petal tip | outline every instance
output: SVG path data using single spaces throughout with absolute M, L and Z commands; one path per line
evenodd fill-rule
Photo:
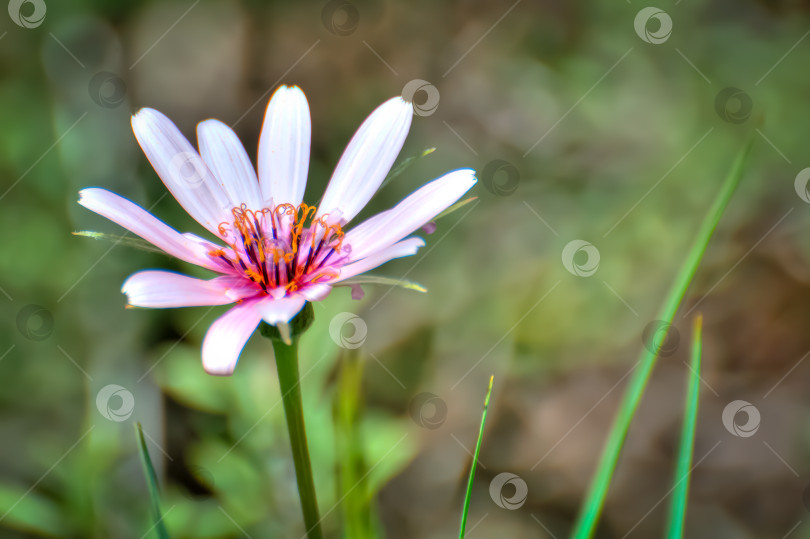
M 394 103 L 399 108 L 401 113 L 407 113 L 411 115 L 414 113 L 414 107 L 413 102 L 408 100 L 402 96 L 398 96 L 388 101 Z
M 131 120 L 132 125 L 134 126 L 139 123 L 146 121 L 149 117 L 154 115 L 157 111 L 154 109 L 146 107 L 141 108 L 132 115 Z
M 207 364 L 203 359 L 203 368 L 207 374 L 214 376 L 225 377 L 232 376 L 234 371 L 234 367 L 226 367 L 224 368 L 220 365 L 215 365 Z

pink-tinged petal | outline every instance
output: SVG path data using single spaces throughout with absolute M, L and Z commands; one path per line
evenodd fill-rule
M 223 247 L 212 242 L 206 239 L 192 233 L 185 232 L 181 235 L 194 243 L 199 245 L 208 252 L 215 249 L 221 249 L 229 253 L 232 253 L 232 249 L 229 247 Z
M 258 155 L 258 170 L 262 196 L 265 207 L 271 200 L 276 204 L 289 203 L 297 206 L 303 199 L 308 173 L 311 139 L 311 122 L 309 108 L 305 95 L 298 87 L 281 86 L 276 90 L 267 107 L 259 142 Z
M 330 282 L 334 284 L 344 280 L 369 271 L 393 259 L 414 255 L 425 244 L 423 239 L 416 237 L 412 237 L 385 248 L 358 261 L 346 265 L 341 268 L 339 277 Z
M 254 287 L 244 286 L 245 279 L 240 279 L 233 277 L 222 277 L 209 280 L 199 279 L 168 271 L 147 270 L 139 272 L 129 277 L 123 285 L 121 291 L 127 295 L 129 305 L 137 307 L 162 308 L 221 305 L 232 303 L 244 297 L 256 295 L 259 291 Z
M 348 232 L 343 243 L 351 246 L 350 261 L 355 261 L 395 243 L 430 221 L 454 203 L 476 183 L 475 172 L 471 169 L 461 169 L 444 175 L 421 188 L 409 196 L 393 208 L 369 219 Z
M 303 288 L 297 291 L 296 293 L 302 296 L 311 302 L 317 301 L 321 301 L 328 296 L 332 289 L 330 285 L 321 283 L 317 283 Z
M 142 149 L 155 170 L 170 192 L 190 215 L 211 232 L 218 235 L 218 226 L 221 222 L 230 220 L 230 202 L 228 196 L 197 152 L 172 122 L 165 116 L 156 110 L 143 108 L 131 120 L 133 131 Z
M 274 299 L 268 296 L 255 303 L 255 309 L 266 323 L 273 325 L 283 324 L 289 322 L 304 307 L 306 300 L 302 295 L 296 295 L 292 296 L 288 296 L 278 299 Z
M 182 234 L 167 225 L 136 204 L 112 192 L 98 188 L 88 188 L 80 191 L 79 203 L 88 209 L 101 215 L 123 227 L 164 251 L 168 254 L 185 261 L 215 271 L 221 271 L 222 267 L 208 256 L 209 247 Z M 210 246 L 214 245 L 206 242 Z
M 217 120 L 211 119 L 200 123 L 197 127 L 198 142 L 201 156 L 227 195 L 232 206 L 237 207 L 243 204 L 252 209 L 259 209 L 264 207 L 255 170 L 242 144 L 231 128 Z
M 202 350 L 202 363 L 206 372 L 213 375 L 226 376 L 233 373 L 240 354 L 244 346 L 260 322 L 262 318 L 255 308 L 256 300 L 246 300 L 230 309 L 213 323 L 208 330 L 204 339 Z
M 263 293 L 260 286 L 241 275 L 226 275 L 209 280 L 211 283 L 223 289 L 225 295 L 230 298 L 235 302 L 241 299 L 256 297 Z
M 413 106 L 398 96 L 385 102 L 374 111 L 360 127 L 348 145 L 336 167 L 319 207 L 319 216 L 339 209 L 344 222 L 350 221 L 366 204 L 378 189 L 388 173 L 403 145 L 411 124 L 413 113 Z

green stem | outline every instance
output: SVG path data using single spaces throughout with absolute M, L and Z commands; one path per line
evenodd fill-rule
M 298 339 L 296 335 L 289 345 L 278 339 L 271 339 L 275 354 L 278 375 L 296 474 L 298 488 L 307 535 L 309 539 L 322 539 L 322 533 L 305 428 L 298 365 Z
M 656 362 L 658 350 L 650 346 L 645 347 L 632 375 L 622 399 L 615 421 L 610 431 L 580 515 L 571 537 L 575 539 L 586 539 L 592 537 L 597 523 L 631 422 L 635 414 Z M 711 237 L 741 178 L 753 141 L 752 137 L 738 155 L 698 232 L 697 236 L 659 314 L 659 319 L 670 326 L 677 311 L 696 272 Z

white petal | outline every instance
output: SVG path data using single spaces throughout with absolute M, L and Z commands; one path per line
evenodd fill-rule
M 393 259 L 414 255 L 425 243 L 421 238 L 416 237 L 412 237 L 385 248 L 359 261 L 348 264 L 340 269 L 340 276 L 332 283 L 337 283 L 341 281 L 371 270 Z
M 311 122 L 309 108 L 305 95 L 298 87 L 281 86 L 274 94 L 267 107 L 260 137 L 258 153 L 258 164 L 259 178 L 264 205 L 268 205 L 271 200 L 276 204 L 289 203 L 297 206 L 303 199 L 307 178 L 309 162 L 311 138 Z
M 227 195 L 196 151 L 172 122 L 165 116 L 156 110 L 144 108 L 131 118 L 133 131 L 142 149 L 157 173 L 170 192 L 190 215 L 211 232 L 218 235 L 217 227 L 220 223 L 229 219 L 231 206 Z
M 223 271 L 223 266 L 216 263 L 207 254 L 215 245 L 209 242 L 202 243 L 184 235 L 170 227 L 136 204 L 112 192 L 98 188 L 89 188 L 80 191 L 79 204 L 107 218 L 154 245 L 170 255 L 190 263 L 216 271 Z
M 261 195 L 255 170 L 243 146 L 231 128 L 217 120 L 211 119 L 200 123 L 197 127 L 198 142 L 201 156 L 227 195 L 232 206 L 237 207 L 245 203 L 248 208 L 255 210 L 261 209 L 264 205 Z
M 332 289 L 331 285 L 320 283 L 316 283 L 316 284 L 305 287 L 296 292 L 311 302 L 316 301 L 320 301 L 324 299 L 328 296 Z
M 413 115 L 413 106 L 398 96 L 385 102 L 373 112 L 360 127 L 348 145 L 336 167 L 319 207 L 318 215 L 340 210 L 344 222 L 348 222 L 362 209 L 375 193 L 390 170 L 405 141 Z
M 305 298 L 299 295 L 288 296 L 278 299 L 273 299 L 268 296 L 255 304 L 255 308 L 265 322 L 271 325 L 275 325 L 289 322 L 304 306 L 306 302 Z
M 255 301 L 247 300 L 233 307 L 215 321 L 210 327 L 204 339 L 202 350 L 202 361 L 205 371 L 213 375 L 232 375 L 242 349 L 260 322 L 261 317 L 255 308 Z
M 138 307 L 163 308 L 220 305 L 230 304 L 239 299 L 257 294 L 258 290 L 254 287 L 244 286 L 244 279 L 233 277 L 221 277 L 209 280 L 199 279 L 172 272 L 148 270 L 139 272 L 129 277 L 123 285 L 121 291 L 127 295 L 129 305 Z
M 461 169 L 444 175 L 419 189 L 393 208 L 369 219 L 348 232 L 343 243 L 351 246 L 350 260 L 355 261 L 395 243 L 422 226 L 454 203 L 476 183 L 475 172 L 471 169 Z

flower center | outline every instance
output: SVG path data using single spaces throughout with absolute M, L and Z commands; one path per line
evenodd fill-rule
M 264 292 L 282 287 L 289 291 L 295 291 L 305 286 L 339 275 L 336 266 L 346 258 L 351 248 L 343 245 L 344 233 L 339 222 L 326 214 L 315 219 L 317 208 L 303 203 L 298 206 L 287 203 L 259 210 L 248 209 L 245 204 L 232 209 L 233 221 L 219 224 L 218 231 L 231 250 L 217 249 L 210 252 L 211 256 L 220 260 L 261 287 Z

